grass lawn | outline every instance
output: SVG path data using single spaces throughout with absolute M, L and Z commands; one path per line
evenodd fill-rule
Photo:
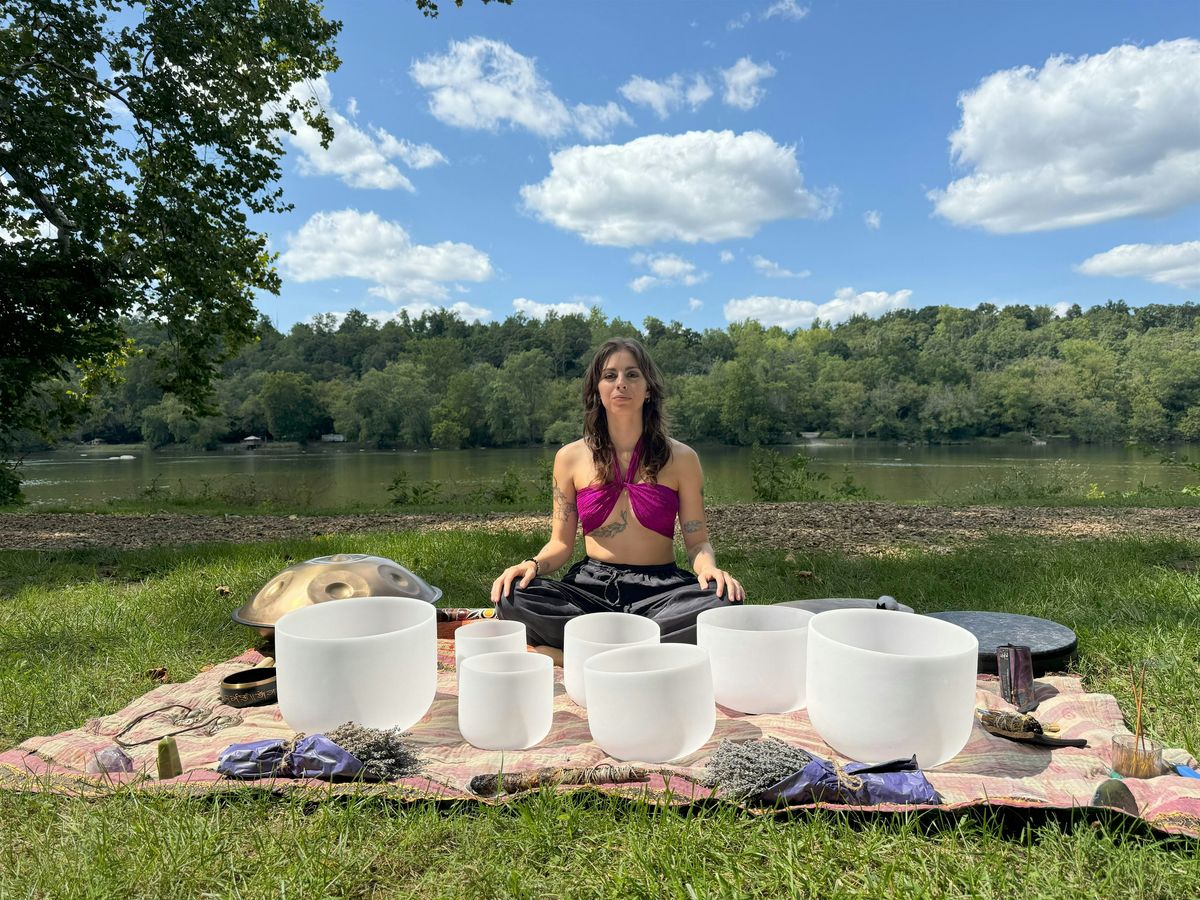
M 1200 896 L 1200 843 L 1162 839 L 1103 814 L 1023 817 L 984 812 L 926 817 L 853 817 L 826 813 L 781 819 L 751 816 L 721 805 L 683 813 L 589 794 L 566 799 L 547 793 L 497 809 L 429 803 L 406 806 L 376 799 L 284 800 L 249 791 L 240 796 L 201 800 L 150 798 L 130 793 L 97 802 L 0 793 L 0 896 L 337 895 L 409 894 L 458 896 L 898 894 L 1057 896 Z M 444 589 L 447 605 L 482 606 L 495 573 L 539 548 L 538 537 L 447 532 L 361 535 L 241 546 L 216 545 L 153 551 L 1 552 L 0 562 L 0 747 L 112 712 L 153 687 L 146 670 L 164 665 L 176 681 L 188 680 L 204 664 L 229 658 L 253 642 L 251 632 L 229 621 L 230 610 L 293 561 L 339 551 L 370 552 L 397 559 Z M 1048 541 L 999 537 L 954 553 L 904 552 L 888 558 L 719 550 L 722 564 L 743 579 L 752 601 L 890 594 L 922 611 L 971 608 L 1019 612 L 1056 619 L 1078 631 L 1082 654 L 1077 665 L 1089 690 L 1113 693 L 1131 710 L 1127 665 L 1148 659 L 1148 731 L 1167 744 L 1200 753 L 1200 573 L 1200 540 Z

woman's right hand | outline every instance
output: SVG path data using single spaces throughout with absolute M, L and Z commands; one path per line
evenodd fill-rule
M 502 594 L 507 597 L 515 580 L 520 579 L 518 586 L 523 589 L 528 586 L 536 574 L 536 566 L 532 561 L 526 560 L 509 567 L 492 583 L 490 600 L 494 604 L 498 604 Z

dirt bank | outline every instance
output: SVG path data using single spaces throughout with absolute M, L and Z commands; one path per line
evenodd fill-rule
M 815 549 L 876 554 L 901 545 L 947 550 L 991 534 L 1036 535 L 1062 539 L 1125 536 L 1156 536 L 1200 540 L 1200 508 L 1170 509 L 1020 508 L 980 507 L 921 507 L 879 503 L 784 503 L 710 507 L 709 516 L 714 545 L 804 550 Z M 493 532 L 549 533 L 548 518 L 529 514 L 431 515 L 375 514 L 313 517 L 192 515 L 169 513 L 147 515 L 0 513 L 0 549 L 58 550 L 96 547 L 135 548 L 215 542 L 247 542 L 417 528 L 434 530 L 477 529 Z

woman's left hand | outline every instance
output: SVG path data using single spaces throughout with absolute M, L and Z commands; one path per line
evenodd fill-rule
M 698 582 L 702 588 L 707 588 L 711 580 L 714 584 L 718 598 L 724 596 L 730 602 L 744 602 L 746 595 L 741 583 L 726 571 L 713 567 L 708 567 L 697 572 Z

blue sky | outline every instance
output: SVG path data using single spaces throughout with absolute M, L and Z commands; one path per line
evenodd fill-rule
M 512 7 L 446 0 L 438 20 L 424 20 L 409 0 L 330 2 L 327 13 L 343 20 L 340 70 L 306 89 L 331 114 L 338 136 L 327 151 L 305 133 L 287 143 L 284 186 L 294 211 L 257 222 L 281 256 L 282 294 L 261 297 L 260 308 L 283 328 L 318 313 L 360 309 L 381 318 L 443 305 L 475 320 L 600 308 L 639 324 L 648 314 L 703 329 L 750 317 L 789 328 L 908 306 L 1000 304 L 1174 303 L 1200 299 L 1200 20 L 1195 2 L 901 3 L 669 0 L 517 0 Z

